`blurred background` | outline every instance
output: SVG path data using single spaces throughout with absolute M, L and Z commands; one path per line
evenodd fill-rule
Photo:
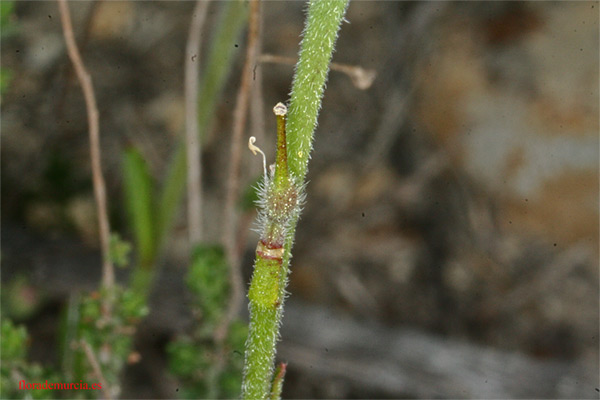
M 599 173 L 599 2 L 354 2 L 350 4 L 333 60 L 377 73 L 371 87 L 361 89 L 345 73 L 330 71 L 308 174 L 307 199 L 298 227 L 278 359 L 289 362 L 283 398 L 598 398 L 599 269 Z M 56 2 L 16 2 L 12 31 L 2 37 L 1 175 L 2 179 L 2 312 L 27 326 L 31 335 L 30 359 L 55 364 L 58 316 L 71 292 L 98 288 L 101 268 L 83 97 L 67 56 Z M 132 237 L 123 203 L 122 151 L 136 145 L 147 161 L 152 176 L 161 181 L 184 128 L 183 62 L 193 2 L 96 1 L 70 3 L 77 40 L 94 83 L 100 115 L 102 154 L 112 228 L 126 238 Z M 183 201 L 174 229 L 169 233 L 159 282 L 151 298 L 151 312 L 135 338 L 141 361 L 125 370 L 123 398 L 174 398 L 164 353 L 166 343 L 191 326 L 183 281 L 188 258 L 187 223 Z M 202 149 L 205 241 L 219 242 L 230 145 L 232 115 L 246 47 L 245 31 L 229 43 L 234 61 Z M 263 2 L 263 54 L 296 58 L 304 17 L 304 2 Z M 260 130 L 259 144 L 271 162 L 274 158 L 275 124 L 270 107 L 288 99 L 294 67 L 280 63 L 261 63 L 263 116 L 251 118 L 245 137 Z M 244 151 L 243 187 L 249 186 L 261 173 L 261 160 Z M 249 283 L 257 234 L 244 232 L 244 281 Z M 202 52 L 207 50 L 222 2 L 210 4 Z M 239 225 L 247 232 L 253 215 L 250 211 Z M 119 280 L 126 281 L 127 270 L 119 272 Z

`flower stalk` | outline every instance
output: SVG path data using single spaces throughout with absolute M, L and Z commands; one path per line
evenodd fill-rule
M 261 185 L 259 202 L 260 210 L 259 216 L 261 236 L 257 246 L 254 271 L 248 295 L 250 302 L 250 329 L 247 343 L 246 360 L 244 372 L 243 398 L 250 399 L 266 398 L 271 392 L 275 346 L 279 328 L 283 298 L 281 289 L 284 248 L 291 222 L 296 219 L 300 209 L 301 191 L 289 173 L 286 138 L 285 119 L 288 110 L 282 103 L 278 103 L 273 110 L 277 118 L 277 148 L 275 170 L 265 175 L 264 181 Z M 249 149 L 259 151 L 250 140 Z
M 348 0 L 311 0 L 292 89 L 289 116 L 285 106 L 280 103 L 273 110 L 277 118 L 277 151 L 274 171 L 267 174 L 260 188 L 259 205 L 259 222 L 261 238 L 257 246 L 254 271 L 249 291 L 250 311 L 250 328 L 246 346 L 246 354 L 242 392 L 242 399 L 259 399 L 276 398 L 280 396 L 283 375 L 278 374 L 273 380 L 275 351 L 282 314 L 293 239 L 302 201 L 304 197 L 304 182 L 315 129 L 333 50 L 340 26 L 348 4 Z M 274 384 L 276 388 L 275 396 L 271 395 Z

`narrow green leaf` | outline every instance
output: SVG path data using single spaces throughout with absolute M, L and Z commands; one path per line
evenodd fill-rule
M 69 297 L 68 301 L 62 312 L 59 332 L 60 344 L 59 342 L 60 356 L 60 369 L 64 377 L 73 382 L 75 375 L 82 375 L 75 372 L 76 356 L 75 351 L 72 344 L 77 338 L 79 323 L 80 293 L 72 293 Z
M 247 1 L 234 0 L 223 3 L 223 7 L 211 45 L 206 68 L 202 73 L 199 92 L 200 96 L 198 108 L 200 129 L 205 132 L 209 129 L 212 122 L 216 105 L 231 70 L 233 57 L 239 52 L 241 48 L 238 43 L 241 32 L 247 22 L 248 6 Z
M 17 22 L 15 22 L 15 1 L 8 1 L 2 0 L 0 3 L 0 38 L 4 39 L 13 35 L 18 31 L 19 26 Z
M 127 209 L 130 217 L 138 253 L 139 261 L 139 265 L 144 268 L 151 268 L 156 254 L 156 241 L 154 219 L 154 208 L 152 203 L 153 195 L 153 183 L 148 171 L 147 165 L 140 152 L 135 148 L 130 148 L 124 152 L 123 161 L 123 167 L 124 185 Z
M 13 1 L 3 1 L 1 2 L 0 3 L 0 23 L 3 25 L 8 24 L 9 22 L 10 15 L 13 13 L 14 9 L 15 2 Z
M 166 235 L 169 231 L 175 218 L 184 194 L 186 185 L 186 154 L 183 142 L 180 142 L 170 163 L 160 196 L 159 202 L 157 206 L 157 242 L 157 252 L 159 252 L 163 244 Z

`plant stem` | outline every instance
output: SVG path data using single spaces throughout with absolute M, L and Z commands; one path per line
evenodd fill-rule
M 271 391 L 271 378 L 280 318 L 280 311 L 283 300 L 280 296 L 280 283 L 286 234 L 289 223 L 299 211 L 298 191 L 289 175 L 286 142 L 285 117 L 288 109 L 280 102 L 273 110 L 277 117 L 277 154 L 274 174 L 265 175 L 261 190 L 259 203 L 261 207 L 259 219 L 263 225 L 261 231 L 261 238 L 257 246 L 254 271 L 249 291 L 250 307 L 250 327 L 247 347 L 243 391 L 243 398 L 265 398 Z
M 313 137 L 317 124 L 317 120 L 328 74 L 328 67 L 330 63 L 340 27 L 348 5 L 349 0 L 337 0 L 325 1 L 311 0 L 298 62 L 292 88 L 289 114 L 287 120 L 287 138 L 290 173 L 296 180 L 298 185 L 303 189 L 307 170 L 307 165 L 312 147 Z M 284 298 L 287 284 L 291 254 L 298 219 L 298 215 L 291 221 L 285 246 L 280 284 L 280 298 Z
M 201 78 L 198 103 L 198 140 L 201 142 L 206 139 L 206 135 L 214 119 L 217 101 L 224 86 L 231 68 L 235 42 L 246 22 L 246 6 L 244 2 L 235 0 L 223 3 L 220 17 L 210 47 L 206 65 Z M 162 191 L 158 209 L 157 236 L 157 247 L 161 247 L 175 217 L 186 184 L 187 168 L 185 143 L 181 141 L 174 152 Z
M 101 384 L 104 395 L 107 400 L 111 400 L 113 397 L 109 386 L 106 379 L 102 373 L 101 367 L 95 354 L 91 346 L 88 342 L 83 339 L 80 340 L 80 345 L 83 349 L 87 359 L 91 366 L 96 377 Z
M 370 88 L 377 74 L 375 70 L 371 69 L 366 69 L 360 66 L 351 65 L 331 62 L 329 66 L 332 71 L 340 72 L 346 75 L 351 79 L 354 86 L 361 90 L 365 90 Z M 260 63 L 269 63 L 289 65 L 293 66 L 297 63 L 297 58 L 270 54 L 262 54 L 259 58 Z
M 281 268 L 281 260 L 266 261 L 259 265 L 259 260 L 255 266 L 256 271 L 261 271 L 253 276 L 254 294 L 251 298 L 251 324 L 248 338 L 242 394 L 242 399 L 266 399 L 270 392 L 276 343 L 279 325 L 276 301 L 278 297 L 278 290 L 273 290 L 272 281 L 268 280 L 269 275 L 277 279 Z M 264 293 L 266 299 L 271 299 L 271 301 L 260 302 L 256 299 L 259 289 L 269 287 L 269 291 Z
M 281 399 L 282 387 L 283 389 L 283 383 L 286 371 L 287 363 L 280 363 L 276 369 L 274 376 L 273 382 L 269 399 L 272 400 L 277 400 Z
M 190 248 L 199 243 L 202 237 L 202 217 L 201 168 L 201 156 L 198 120 L 198 67 L 200 58 L 201 42 L 201 35 L 208 8 L 209 2 L 205 0 L 197 0 L 193 13 L 186 49 L 184 74 L 185 78 L 185 104 L 186 126 L 187 174 L 189 235 Z
M 223 216 L 223 242 L 225 246 L 228 261 L 232 272 L 230 278 L 232 287 L 231 291 L 232 295 L 230 301 L 232 313 L 228 312 L 230 318 L 236 316 L 243 299 L 243 283 L 239 266 L 240 257 L 237 251 L 236 234 L 237 219 L 236 204 L 239 192 L 241 156 L 243 139 L 243 134 L 246 124 L 251 86 L 253 68 L 256 63 L 257 53 L 259 18 L 260 5 L 259 0 L 250 0 L 250 9 L 248 36 L 246 56 L 241 75 L 241 80 L 236 100 L 236 104 L 233 114 L 233 122 L 228 175 Z
M 289 117 L 285 120 L 285 106 L 279 104 L 273 109 L 277 117 L 278 139 L 275 174 L 265 181 L 260 204 L 262 208 L 260 218 L 264 225 L 256 253 L 255 267 L 249 291 L 250 309 L 250 329 L 246 347 L 246 356 L 242 394 L 243 399 L 265 399 L 271 396 L 275 350 L 283 308 L 290 256 L 290 252 L 301 203 L 303 187 L 312 140 L 333 50 L 341 22 L 349 0 L 338 0 L 326 1 L 312 0 L 309 4 L 308 15 L 292 90 Z
M 58 0 L 59 9 L 68 53 L 83 91 L 87 111 L 93 184 L 97 209 L 99 229 L 103 263 L 102 276 L 102 286 L 110 290 L 114 285 L 114 270 L 110 256 L 110 229 L 106 201 L 106 192 L 104 179 L 102 173 L 100 148 L 99 115 L 91 77 L 84 64 L 76 44 L 69 10 L 66 0 Z M 111 304 L 106 303 L 105 312 L 110 315 Z
M 199 91 L 201 95 L 198 101 L 198 141 L 204 140 L 214 119 L 216 105 L 231 69 L 235 49 L 234 44 L 246 22 L 246 3 L 235 0 L 221 3 L 222 7 L 216 29 L 212 37 L 206 66 L 203 70 Z M 154 248 L 149 262 L 137 265 L 134 271 L 133 283 L 136 291 L 144 296 L 148 295 L 152 285 L 156 261 L 161 253 L 185 192 L 187 172 L 187 162 L 185 141 L 181 140 L 174 149 L 155 209 L 154 231 L 155 233 Z
M 309 155 L 312 148 L 313 134 L 317 124 L 318 113 L 320 108 L 333 50 L 340 26 L 341 21 L 345 13 L 349 0 L 333 0 L 321 1 L 311 0 L 300 52 L 293 83 L 287 123 L 288 139 L 288 150 L 291 173 L 302 183 L 306 174 Z

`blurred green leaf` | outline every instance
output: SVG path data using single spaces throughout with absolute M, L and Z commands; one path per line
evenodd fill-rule
M 6 284 L 4 282 L 0 297 L 2 313 L 6 316 L 16 320 L 24 320 L 32 316 L 40 307 L 43 303 L 44 297 L 42 292 L 31 284 L 29 279 L 23 275 L 18 275 Z
M 15 325 L 9 320 L 2 320 L 1 330 L 0 345 L 2 361 L 3 363 L 8 362 L 16 362 L 24 359 L 26 352 L 27 333 L 25 327 Z
M 239 204 L 240 209 L 245 212 L 251 211 L 256 209 L 256 203 L 259 198 L 258 193 L 258 188 L 263 178 L 261 177 L 257 178 L 253 183 L 247 186 L 242 195 Z
M 8 1 L 2 0 L 0 3 L 0 38 L 4 39 L 4 38 L 8 37 L 17 32 L 17 24 L 13 20 L 15 5 L 15 1 Z
M 119 307 L 120 308 L 122 317 L 128 322 L 136 322 L 147 316 L 149 313 L 149 308 L 146 301 L 145 297 L 136 292 L 132 290 L 125 290 L 122 295 Z
M 132 248 L 130 243 L 121 239 L 119 234 L 113 232 L 110 237 L 110 256 L 111 260 L 116 266 L 121 267 L 126 267 L 129 263 L 129 256 Z
M 125 151 L 123 158 L 123 167 L 124 185 L 127 209 L 131 220 L 139 259 L 139 265 L 144 268 L 151 268 L 155 260 L 156 250 L 156 241 L 154 219 L 153 192 L 153 183 L 148 170 L 146 163 L 141 154 L 136 148 L 131 148 Z
M 194 296 L 196 308 L 200 315 L 199 324 L 193 336 L 180 338 L 168 346 L 170 371 L 181 381 L 182 387 L 178 394 L 179 398 L 235 398 L 239 396 L 242 378 L 244 344 L 246 340 L 248 329 L 247 325 L 240 321 L 234 321 L 230 324 L 226 341 L 220 347 L 214 343 L 214 329 L 222 320 L 229 298 L 229 282 L 228 275 L 229 269 L 222 246 L 202 244 L 195 247 L 192 254 L 192 261 L 186 277 L 186 284 Z M 221 369 L 215 369 L 215 357 L 225 357 L 225 362 Z
M 51 390 L 23 390 L 19 389 L 19 381 L 24 380 L 28 383 L 44 383 L 47 379 L 50 383 L 58 381 L 55 372 L 49 369 L 44 368 L 37 364 L 28 363 L 26 359 L 28 340 L 28 335 L 25 327 L 14 325 L 10 320 L 2 319 L 0 333 L 0 352 L 1 356 L 0 369 L 0 398 L 4 399 L 13 398 L 49 399 L 55 397 L 56 393 Z
M 97 292 L 87 295 L 82 299 L 81 304 L 80 315 L 82 320 L 87 323 L 90 323 L 100 318 L 101 314 L 101 305 L 99 299 L 99 294 Z
M 189 269 L 186 280 L 186 284 L 198 300 L 203 319 L 203 324 L 213 326 L 216 324 L 223 313 L 227 305 L 229 284 L 228 277 L 228 267 L 223 248 L 218 245 L 197 245 L 193 252 L 192 263 Z
M 185 146 L 180 142 L 173 158 L 170 163 L 166 178 L 162 189 L 158 206 L 157 235 L 157 245 L 160 249 L 166 235 L 169 231 L 174 220 L 184 193 L 186 185 L 187 168 L 186 161 Z
M 72 345 L 77 339 L 78 330 L 80 322 L 80 309 L 81 297 L 79 292 L 72 292 L 69 296 L 67 303 L 61 313 L 61 319 L 59 329 L 59 344 L 60 368 L 62 375 L 66 381 L 74 381 L 74 367 L 76 360 L 76 353 Z
M 80 315 L 77 336 L 73 342 L 80 344 L 82 340 L 88 344 L 98 359 L 100 367 L 109 387 L 114 388 L 120 385 L 121 374 L 133 349 L 133 338 L 139 321 L 148 314 L 148 309 L 144 295 L 122 287 L 116 284 L 113 288 L 90 293 L 84 296 L 81 301 L 79 311 Z M 75 381 L 80 379 L 90 381 L 94 375 L 94 370 L 84 352 L 83 347 L 79 346 L 76 351 L 75 360 L 72 364 L 73 371 L 69 375 L 74 376 Z M 114 300 L 112 312 L 108 315 L 102 311 L 107 296 Z
M 15 2 L 13 1 L 1 1 L 0 4 L 0 24 L 4 25 L 9 23 L 9 19 L 14 10 Z
M 244 1 L 229 1 L 224 3 L 211 44 L 207 65 L 201 79 L 199 92 L 200 96 L 198 108 L 200 129 L 205 132 L 210 129 L 210 125 L 214 117 L 215 108 L 233 64 L 232 59 L 238 51 L 237 42 L 242 30 L 247 25 L 248 3 Z
M 227 340 L 227 344 L 231 347 L 232 351 L 232 357 L 235 358 L 233 355 L 234 353 L 238 355 L 241 360 L 244 352 L 246 339 L 248 334 L 248 326 L 246 323 L 239 320 L 236 320 L 230 325 Z
M 210 357 L 208 357 L 209 353 L 203 346 L 199 346 L 197 342 L 188 337 L 184 337 L 172 342 L 168 344 L 168 353 L 171 355 L 170 360 L 170 371 L 176 375 L 183 377 L 192 377 L 195 375 L 199 375 L 206 371 L 211 365 Z
M 5 92 L 8 88 L 12 79 L 13 75 L 12 71 L 6 68 L 0 68 L 0 95 L 4 94 Z

